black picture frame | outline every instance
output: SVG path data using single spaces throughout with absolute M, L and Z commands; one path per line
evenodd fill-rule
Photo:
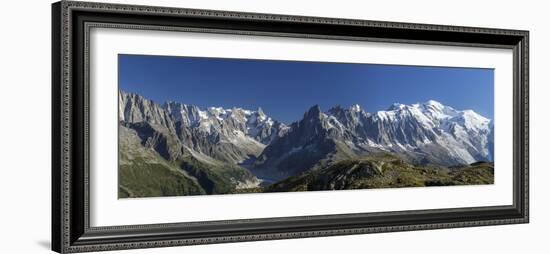
M 158 247 L 244 241 L 249 241 L 417 230 L 524 223 L 529 222 L 529 197 L 528 171 L 529 153 L 528 113 L 529 31 L 403 23 L 311 17 L 219 11 L 82 2 L 62 1 L 52 4 L 52 250 L 63 253 Z M 514 180 L 513 206 L 467 207 L 462 208 L 309 216 L 221 221 L 102 227 L 90 227 L 89 223 L 88 132 L 89 125 L 88 76 L 87 58 L 88 50 L 87 31 L 96 26 L 117 28 L 207 32 L 348 40 L 389 42 L 431 45 L 443 45 L 513 49 L 513 96 L 513 162 Z

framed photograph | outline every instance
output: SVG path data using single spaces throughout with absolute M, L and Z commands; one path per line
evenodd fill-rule
M 529 221 L 528 152 L 528 31 L 218 11 L 63 1 L 52 5 L 52 97 L 52 250 L 63 253 L 356 234 L 524 223 Z

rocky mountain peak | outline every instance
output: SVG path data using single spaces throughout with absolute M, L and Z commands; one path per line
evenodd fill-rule
M 313 106 L 304 114 L 304 118 L 292 124 L 289 131 L 275 142 L 266 147 L 261 157 L 262 161 L 258 162 L 260 168 L 278 168 L 280 163 L 284 168 L 297 170 L 314 167 L 316 160 L 307 165 L 296 167 L 285 164 L 288 156 L 297 156 L 329 159 L 335 156 L 347 156 L 351 154 L 361 154 L 378 151 L 394 152 L 424 162 L 445 165 L 467 164 L 477 161 L 491 161 L 493 152 L 492 143 L 492 128 L 491 121 L 470 110 L 459 111 L 433 100 L 422 103 L 408 105 L 394 102 L 386 111 L 379 111 L 375 114 L 369 114 L 355 105 L 346 109 L 339 106 L 332 107 L 326 113 L 322 113 L 318 105 Z
M 422 103 L 426 106 L 435 107 L 433 108 L 441 109 L 445 107 L 443 104 L 437 101 L 433 100 L 429 100 L 424 103 Z
M 376 151 L 384 151 L 397 153 L 437 164 L 465 164 L 481 160 L 492 161 L 493 145 L 493 122 L 471 110 L 457 110 L 433 100 L 410 105 L 395 103 L 386 110 L 372 114 L 366 113 L 358 104 L 345 108 L 338 105 L 323 113 L 319 105 L 314 105 L 304 113 L 303 118 L 287 126 L 271 118 L 260 108 L 256 111 L 236 107 L 229 109 L 218 107 L 201 108 L 176 102 L 167 102 L 162 106 L 139 95 L 119 91 L 119 120 L 137 132 L 141 131 L 139 123 L 146 123 L 158 133 L 163 134 L 173 154 L 180 143 L 190 150 L 216 159 L 234 163 L 257 157 L 262 159 L 256 163 L 259 168 L 272 168 L 284 167 L 296 170 L 306 170 L 319 161 L 338 156 L 348 156 Z M 294 163 L 294 156 L 310 158 L 301 165 L 287 165 L 285 161 Z M 174 141 L 173 135 L 180 139 Z
M 265 116 L 265 113 L 264 113 L 262 108 L 260 107 L 258 107 L 257 112 L 258 115 L 261 116 Z
M 350 106 L 349 110 L 353 112 L 361 112 L 362 110 L 359 104 L 353 104 L 355 105 Z
M 386 111 L 390 111 L 401 110 L 405 109 L 407 106 L 407 105 L 399 103 L 392 103 L 394 104 L 390 105 Z
M 319 119 L 321 118 L 323 113 L 322 112 L 319 105 L 313 105 L 304 115 L 304 119 L 310 119 L 315 118 Z
M 173 127 L 173 122 L 169 115 L 165 111 L 162 107 L 153 101 L 145 98 L 137 94 L 119 91 L 119 120 L 131 123 L 148 122 L 155 125 L 161 125 L 169 128 Z

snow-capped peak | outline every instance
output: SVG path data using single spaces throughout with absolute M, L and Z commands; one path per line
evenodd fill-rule
M 350 106 L 349 110 L 353 112 L 360 112 L 361 110 L 361 108 L 359 104 L 355 104 L 351 106 Z
M 196 106 L 184 104 L 172 101 L 167 101 L 162 107 L 172 116 L 175 121 L 181 121 L 187 124 L 194 124 L 199 123 L 200 119 L 204 117 L 204 113 Z
M 387 110 L 387 111 L 391 111 L 403 109 L 407 106 L 406 105 L 399 103 L 393 103 Z
M 424 103 L 424 105 L 429 106 L 433 106 L 433 107 L 441 109 L 441 108 L 446 107 L 443 104 L 437 101 L 433 100 L 428 100 L 428 101 Z
M 222 107 L 209 107 L 202 109 L 196 106 L 183 104 L 175 102 L 166 102 L 163 107 L 171 116 L 175 122 L 179 121 L 192 128 L 196 127 L 203 132 L 211 134 L 213 131 L 227 133 L 232 133 L 243 136 L 264 144 L 271 142 L 276 136 L 280 135 L 281 131 L 288 127 L 282 123 L 278 122 L 267 116 L 260 107 L 257 111 L 234 107 L 230 109 Z M 224 128 L 235 128 L 228 131 L 223 131 Z
M 121 121 L 134 122 L 146 121 L 166 127 L 174 131 L 181 130 L 187 135 L 195 135 L 202 138 L 211 138 L 217 142 L 229 142 L 240 147 L 258 147 L 262 149 L 266 145 L 270 145 L 275 140 L 284 139 L 295 128 L 309 128 L 311 123 L 329 131 L 313 131 L 322 129 L 312 128 L 312 135 L 326 135 L 330 138 L 338 139 L 352 150 L 369 151 L 373 148 L 418 156 L 438 155 L 431 159 L 441 159 L 443 163 L 470 163 L 480 160 L 493 160 L 493 124 L 491 120 L 478 114 L 472 110 L 458 110 L 433 100 L 409 105 L 394 103 L 385 111 L 380 111 L 370 115 L 357 104 L 345 109 L 336 105 L 324 114 L 317 105 L 313 107 L 304 115 L 304 124 L 287 126 L 274 120 L 263 112 L 261 108 L 256 111 L 237 108 L 210 107 L 201 109 L 197 106 L 172 102 L 168 102 L 161 106 L 149 100 L 121 91 L 119 103 L 120 117 Z M 302 136 L 302 132 L 295 132 Z
M 490 121 L 489 119 L 481 115 L 476 113 L 475 111 L 468 109 L 462 111 L 462 115 L 469 118 L 474 118 L 479 121 L 483 122 L 487 122 Z
M 210 107 L 208 108 L 208 112 L 209 112 L 214 115 L 227 114 L 227 112 L 224 108 L 220 107 Z
M 262 108 L 260 107 L 259 106 L 256 112 L 259 114 L 257 115 L 264 116 L 265 116 L 265 113 L 264 113 Z
M 476 130 L 476 131 L 485 129 L 489 128 L 490 120 L 478 114 L 472 110 L 465 110 L 459 112 L 458 116 L 455 117 L 450 120 L 461 125 L 468 130 Z

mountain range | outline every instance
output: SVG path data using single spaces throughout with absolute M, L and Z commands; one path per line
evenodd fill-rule
M 493 161 L 493 121 L 482 116 L 471 110 L 458 110 L 433 100 L 410 105 L 395 103 L 386 110 L 369 113 L 356 104 L 348 108 L 336 106 L 324 111 L 316 104 L 306 111 L 301 119 L 287 125 L 265 114 L 262 109 L 252 110 L 237 108 L 226 109 L 219 107 L 202 108 L 173 101 L 158 104 L 142 96 L 120 90 L 119 95 L 120 192 L 120 196 L 142 196 L 174 194 L 204 194 L 225 193 L 258 186 L 263 182 L 277 182 L 307 172 L 323 169 L 344 160 L 352 160 L 377 153 L 391 153 L 413 165 L 429 165 L 446 167 L 460 165 L 467 165 L 480 161 Z M 174 179 L 173 173 L 180 183 L 185 183 L 186 189 L 179 188 L 177 183 L 147 183 L 147 175 L 139 174 L 159 169 L 166 173 L 160 179 Z M 137 187 L 137 182 L 150 188 Z M 174 186 L 170 190 L 161 190 L 167 186 Z

